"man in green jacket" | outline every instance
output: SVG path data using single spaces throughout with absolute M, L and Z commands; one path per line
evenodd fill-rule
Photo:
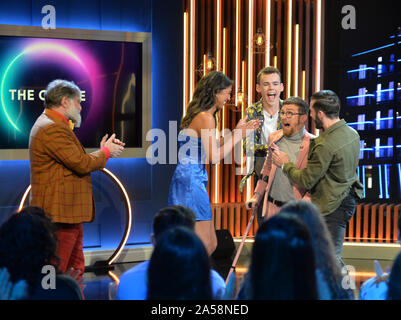
M 274 164 L 282 168 L 284 172 L 292 182 L 310 191 L 312 202 L 317 206 L 324 217 L 335 247 L 336 255 L 340 262 L 344 265 L 341 257 L 345 230 L 348 222 L 354 214 L 356 207 L 356 198 L 361 199 L 363 187 L 359 180 L 356 172 L 359 161 L 360 145 L 360 138 L 358 133 L 339 118 L 340 108 L 340 100 L 334 92 L 329 90 L 323 90 L 311 95 L 310 116 L 314 121 L 317 129 L 323 130 L 319 136 L 310 142 L 307 168 L 302 170 L 296 169 L 295 165 L 288 160 L 288 155 L 281 151 L 274 145 L 273 160 Z

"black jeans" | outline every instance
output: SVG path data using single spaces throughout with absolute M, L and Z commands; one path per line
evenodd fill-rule
M 356 197 L 355 192 L 351 189 L 350 193 L 346 196 L 340 205 L 335 211 L 328 215 L 324 216 L 329 232 L 331 235 L 335 249 L 335 254 L 341 265 L 341 267 L 345 266 L 345 265 L 342 259 L 342 253 L 344 237 L 346 228 L 349 221 L 355 213 L 356 205 Z

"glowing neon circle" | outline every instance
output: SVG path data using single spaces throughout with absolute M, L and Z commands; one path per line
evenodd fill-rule
M 24 55 L 29 54 L 35 53 L 43 51 L 47 52 L 52 51 L 62 54 L 66 55 L 73 59 L 83 67 L 88 74 L 89 73 L 85 65 L 79 57 L 74 53 L 70 50 L 63 46 L 55 43 L 39 42 L 41 43 L 36 43 L 31 45 L 26 48 L 19 54 L 13 58 L 7 67 L 2 78 L 0 88 L 0 95 L 1 105 L 4 113 L 7 119 L 14 128 L 19 132 L 22 132 L 18 127 L 12 120 L 7 111 L 4 100 L 4 86 L 7 74 L 15 62 Z

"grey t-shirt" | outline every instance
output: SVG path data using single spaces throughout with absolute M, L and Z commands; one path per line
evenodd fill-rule
M 272 185 L 270 189 L 270 196 L 274 199 L 279 201 L 286 202 L 294 200 L 294 196 L 291 182 L 288 178 L 278 166 L 276 171 Z M 296 163 L 297 161 L 300 149 L 304 136 L 304 128 L 299 131 L 291 136 L 283 136 L 276 144 L 280 149 L 282 151 L 288 154 L 289 160 L 291 162 Z

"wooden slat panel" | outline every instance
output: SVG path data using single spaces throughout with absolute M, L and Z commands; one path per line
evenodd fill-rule
M 376 242 L 377 238 L 376 234 L 376 230 L 377 212 L 378 204 L 373 204 L 371 207 L 371 213 L 370 236 L 371 239 Z
M 356 213 L 347 226 L 347 231 L 345 237 L 346 241 L 353 241 L 374 242 L 376 241 L 389 243 L 397 241 L 397 236 L 398 230 L 397 223 L 400 212 L 401 204 L 379 204 L 358 204 Z M 213 218 L 215 222 L 216 230 L 221 229 L 227 229 L 235 237 L 241 237 L 244 233 L 252 213 L 251 210 L 246 210 L 244 203 L 221 203 L 212 205 Z M 256 235 L 258 226 L 256 217 L 250 229 L 248 236 L 253 237 Z
M 355 214 L 350 220 L 348 224 L 348 241 L 354 241 L 354 228 Z
M 252 213 L 250 210 L 246 210 L 245 208 L 245 212 L 247 213 L 247 220 L 246 224 L 248 225 L 249 222 L 251 217 Z M 248 237 L 253 237 L 254 235 L 254 231 L 252 225 L 251 226 L 251 227 L 249 231 Z
M 222 211 L 222 229 L 228 229 L 228 208 L 227 206 L 223 206 Z
M 382 204 L 379 206 L 378 223 L 378 240 L 379 242 L 383 242 L 383 238 L 384 230 L 383 231 L 384 223 L 384 211 L 386 204 Z
M 385 241 L 386 243 L 390 243 L 391 241 L 391 228 L 392 212 L 393 204 L 390 204 L 386 206 L 386 222 L 385 237 Z
M 369 234 L 368 236 L 369 222 L 369 213 L 371 206 L 371 204 L 366 204 L 362 207 L 364 207 L 363 224 L 363 242 L 367 242 L 368 240 Z M 359 205 L 356 207 L 360 207 L 362 205 Z
M 216 230 L 220 230 L 221 228 L 221 206 L 218 206 L 217 204 L 215 211 L 215 226 Z
M 393 242 L 397 242 L 398 240 L 398 231 L 399 233 L 398 227 L 399 211 L 401 207 L 401 205 L 399 204 L 394 206 L 394 217 L 393 234 Z
M 229 211 L 228 214 L 228 228 L 230 232 L 234 237 L 235 235 L 235 214 L 234 205 L 232 204 L 228 204 Z
M 241 211 L 239 207 L 235 205 L 234 210 L 235 214 L 234 223 L 235 232 L 234 233 L 235 237 L 240 237 L 241 235 Z
M 360 242 L 361 238 L 361 216 L 362 206 L 358 205 L 357 207 L 355 217 L 356 215 L 356 225 L 355 240 L 356 242 Z
M 241 213 L 241 235 L 244 235 L 245 233 L 248 221 L 247 218 L 247 212 L 244 206 L 238 205 L 240 206 L 238 206 Z
M 257 215 L 255 214 L 254 222 L 253 225 L 254 235 L 256 236 L 257 231 L 259 227 L 258 222 Z

